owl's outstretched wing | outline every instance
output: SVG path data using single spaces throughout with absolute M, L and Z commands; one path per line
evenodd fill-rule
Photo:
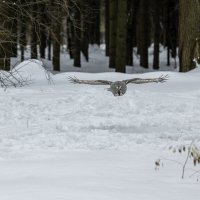
M 146 79 L 136 78 L 124 80 L 122 81 L 125 82 L 127 84 L 131 83 L 138 84 L 149 83 L 153 82 L 157 83 L 161 82 L 160 83 L 166 82 L 168 80 L 169 76 L 168 75 L 162 76 L 164 75 L 160 76 L 159 78 L 152 78 Z
M 78 78 L 74 77 L 69 77 L 69 81 L 72 83 L 77 84 L 82 84 L 97 85 L 109 85 L 113 82 L 110 81 L 104 80 L 79 80 Z

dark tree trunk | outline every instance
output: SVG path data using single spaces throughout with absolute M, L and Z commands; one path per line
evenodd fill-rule
M 167 66 L 170 66 L 170 29 L 169 31 L 170 27 L 169 29 L 170 25 L 170 19 L 169 14 L 170 16 L 169 0 L 165 0 L 164 3 L 165 1 L 164 8 L 164 22 L 165 30 L 164 43 L 167 48 Z
M 19 41 L 20 41 L 21 58 L 21 61 L 24 61 L 25 58 L 24 55 L 26 43 L 26 23 L 24 17 L 21 17 L 21 25 L 20 29 L 21 28 Z
M 105 40 L 106 48 L 105 50 L 106 56 L 109 56 L 109 3 L 110 5 L 109 1 L 111 0 L 105 0 Z
M 54 70 L 56 71 L 60 71 L 60 45 L 61 41 L 60 34 L 60 24 L 58 23 L 56 24 L 54 24 L 54 31 L 53 46 L 53 62 Z
M 88 11 L 92 13 L 90 20 L 91 22 L 89 28 L 89 40 L 91 44 L 95 44 L 100 45 L 100 0 L 90 0 L 90 11 Z
M 45 53 L 46 45 L 46 41 L 47 37 L 46 39 L 46 34 L 44 30 L 42 30 L 42 32 L 40 34 L 40 56 L 41 58 L 45 58 Z
M 74 33 L 73 44 L 73 48 L 72 46 L 73 50 L 74 64 L 75 67 L 81 67 L 81 15 L 80 11 L 77 7 L 75 8 L 74 9 L 74 17 L 76 24 L 74 28 Z M 80 7 L 80 3 L 78 6 Z
M 53 21 L 52 14 L 53 12 L 52 11 L 54 6 L 54 2 L 55 1 L 51 0 L 50 4 L 48 5 L 49 6 L 45 5 L 47 11 L 45 13 L 46 17 L 45 22 L 47 27 L 46 31 L 46 35 L 47 39 L 46 37 L 47 54 L 47 58 L 48 60 L 52 60 L 52 51 L 53 35 L 53 25 L 54 19 Z
M 11 24 L 11 31 L 12 36 L 11 38 L 12 42 L 11 46 L 12 44 L 12 50 L 11 57 L 17 57 L 17 46 L 18 34 L 17 30 L 18 26 L 17 14 L 16 9 L 16 7 L 17 9 L 16 4 L 14 4 L 10 6 L 11 10 L 11 12 L 10 12 L 13 18 L 12 17 Z
M 95 23 L 95 36 L 94 34 L 95 38 L 94 43 L 100 46 L 100 0 L 95 0 L 95 12 L 96 10 L 95 14 L 96 12 Z
M 138 11 L 139 5 L 139 0 L 132 0 L 133 12 L 132 28 L 132 33 L 133 31 L 132 35 L 132 39 L 133 45 L 131 46 L 136 47 L 138 47 L 137 40 L 137 27 L 138 21 L 137 23 L 138 19 L 138 17 L 139 9 Z
M 135 17 L 134 2 L 135 4 L 134 0 L 128 0 L 127 4 L 128 12 L 128 17 L 127 22 L 128 20 L 127 27 L 127 65 L 132 66 L 133 64 L 133 48 L 134 32 L 135 30 L 134 29 Z
M 109 0 L 109 15 L 110 13 L 109 18 L 110 16 L 109 21 L 109 67 L 111 68 L 115 68 L 116 49 L 116 40 L 117 24 L 117 17 L 118 1 L 116 0 Z
M 33 59 L 37 59 L 38 56 L 36 55 L 38 54 L 37 51 L 37 34 L 36 30 L 37 32 L 36 28 L 36 24 L 32 24 L 32 29 L 31 33 L 32 31 L 31 36 L 31 58 Z
M 144 68 L 148 68 L 148 45 L 149 41 L 148 36 L 149 35 L 148 28 L 149 24 L 148 23 L 148 17 L 149 19 L 148 10 L 149 4 L 148 0 L 140 0 L 140 9 L 139 32 L 139 39 L 140 47 L 139 45 L 140 61 L 140 65 L 144 67 Z
M 45 25 L 47 25 L 47 21 L 46 23 L 47 18 L 46 11 L 46 7 L 44 3 L 42 3 L 39 7 L 40 14 L 39 12 L 40 18 L 39 33 L 39 38 L 40 36 L 39 40 L 40 50 L 40 56 L 41 58 L 45 58 L 45 52 L 47 39 L 47 35 Z
M 116 67 L 116 72 L 121 72 L 125 73 L 126 71 L 126 63 L 127 59 L 126 55 L 127 49 L 127 0 L 119 0 L 118 3 L 117 20 L 117 31 L 116 54 L 116 59 L 115 63 Z
M 167 66 L 170 66 L 170 47 L 168 45 L 167 50 Z
M 47 42 L 48 44 L 48 60 L 51 60 L 51 34 L 49 33 Z
M 87 13 L 86 12 L 89 9 L 85 8 L 81 3 L 82 12 L 86 11 L 81 16 L 81 31 L 82 29 L 81 36 L 81 50 L 87 62 L 89 61 L 89 33 L 88 35 L 89 27 L 89 18 Z M 87 7 L 89 5 L 87 1 L 85 2 Z
M 54 70 L 56 71 L 60 71 L 60 51 L 61 37 L 60 32 L 61 34 L 61 22 L 62 22 L 61 18 L 61 14 L 62 10 L 59 0 L 55 0 L 52 5 L 52 7 L 54 11 L 54 19 L 52 19 L 53 35 L 52 34 L 53 46 L 53 58 L 52 58 Z
M 21 54 L 21 61 L 24 61 L 25 58 L 24 57 L 25 48 L 26 44 L 26 26 L 27 18 L 23 12 L 22 11 L 18 13 L 19 30 L 19 42 Z M 24 7 L 22 6 L 24 6 L 25 0 L 20 0 L 20 6 Z
M 71 20 L 69 16 L 67 18 L 67 47 L 69 54 L 70 58 L 73 59 L 73 49 L 72 49 L 74 33 L 74 28 Z
M 153 14 L 154 30 L 154 50 L 153 65 L 153 69 L 154 69 L 158 70 L 159 68 L 159 50 L 160 34 L 160 24 L 159 26 L 160 22 L 160 0 L 154 0 L 153 3 Z
M 36 21 L 37 16 L 38 10 L 37 11 L 38 5 L 36 4 L 36 0 L 34 0 L 31 10 L 32 14 L 31 23 L 31 58 L 33 59 L 37 59 L 38 55 L 37 48 L 37 43 L 38 39 L 37 34 L 38 36 L 38 28 L 37 19 Z
M 15 13 L 14 18 L 12 21 L 12 38 L 11 36 L 12 40 L 12 50 L 11 57 L 17 57 L 17 41 L 18 37 L 17 39 L 18 35 L 17 30 L 18 24 L 17 20 L 17 16 Z
M 163 20 L 163 36 L 161 41 L 166 48 L 167 46 L 167 66 L 169 66 L 171 57 L 174 58 L 176 58 L 177 54 L 176 49 L 178 45 L 177 43 L 178 33 L 178 0 L 164 0 L 164 2 L 162 2 L 163 14 L 162 16 Z
M 89 49 L 89 41 L 87 29 L 88 29 L 87 27 L 87 23 L 83 22 L 84 23 L 83 28 L 81 40 L 81 50 L 87 62 L 89 61 L 89 51 L 88 53 Z
M 8 6 L 9 5 L 2 3 L 4 2 L 0 2 L 0 42 L 0 69 L 7 70 L 7 71 L 10 70 L 10 58 L 12 54 L 12 38 L 13 40 L 12 33 L 12 21 L 11 17 L 12 13 L 12 7 Z
M 170 36 L 171 52 L 171 56 L 172 58 L 176 58 L 177 54 L 176 49 L 178 45 L 177 42 L 178 44 L 178 14 L 179 16 L 178 11 L 178 4 L 179 0 L 172 0 L 170 1 L 171 5 L 170 3 L 170 7 L 169 9 L 171 10 L 170 19 L 170 23 L 169 30 L 170 34 L 171 38 Z

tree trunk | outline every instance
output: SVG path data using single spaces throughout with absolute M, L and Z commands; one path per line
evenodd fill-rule
M 148 11 L 149 4 L 148 0 L 140 0 L 140 10 L 139 31 L 139 45 L 140 61 L 140 65 L 144 67 L 144 68 L 148 68 L 148 42 L 149 44 L 148 37 L 149 33 L 148 32 L 148 25 L 149 27 L 148 18 L 149 18 Z
M 24 55 L 26 44 L 26 21 L 24 16 L 20 16 L 20 35 L 19 39 L 21 54 L 21 61 L 24 61 L 25 57 L 24 59 Z
M 95 0 L 95 11 L 96 15 L 95 20 L 95 27 L 94 31 L 95 29 L 94 34 L 95 32 L 94 37 L 95 35 L 94 43 L 98 45 L 99 47 L 100 45 L 100 0 Z
M 171 47 L 167 46 L 167 66 L 170 66 L 170 48 Z
M 200 1 L 198 0 L 189 1 L 185 0 L 180 0 L 180 5 L 179 26 L 179 50 L 180 68 L 180 72 L 185 72 L 190 70 L 194 68 L 195 66 L 194 57 L 195 59 L 195 49 L 197 45 L 197 42 L 200 37 L 200 9 Z
M 82 29 L 81 36 L 81 50 L 87 62 L 89 61 L 89 35 L 88 33 L 89 29 L 89 21 L 88 16 L 87 14 L 83 14 L 81 17 L 81 31 Z M 82 9 L 84 9 L 83 7 Z
M 0 2 L 0 42 L 0 69 L 7 70 L 7 71 L 10 70 L 10 59 L 12 52 L 12 22 L 10 14 L 11 12 L 12 14 L 11 9 L 8 5 L 3 3 L 4 2 Z
M 53 62 L 54 70 L 56 71 L 60 71 L 60 45 L 61 41 L 60 34 L 60 24 L 58 23 L 56 24 L 54 24 L 54 31 L 53 46 Z
M 134 32 L 135 30 L 134 29 L 135 17 L 134 2 L 135 4 L 134 0 L 128 0 L 128 7 L 127 5 L 128 11 L 127 28 L 127 65 L 132 66 L 133 64 L 133 48 Z
M 55 71 L 60 71 L 60 52 L 61 36 L 60 34 L 61 30 L 61 26 L 62 22 L 61 17 L 61 12 L 62 10 L 61 5 L 60 5 L 58 0 L 55 0 L 55 2 L 53 2 L 53 7 L 52 7 L 54 11 L 54 19 L 52 19 L 53 34 L 52 38 L 53 42 L 53 66 Z
M 81 40 L 81 50 L 87 62 L 89 61 L 89 41 L 87 29 L 83 28 Z M 86 27 L 85 25 L 84 27 Z
M 51 34 L 49 33 L 47 42 L 48 44 L 48 60 L 51 60 Z
M 74 64 L 75 67 L 81 67 L 81 15 L 80 11 L 77 7 L 75 8 L 74 9 L 74 17 L 76 24 L 74 28 L 74 32 L 73 47 L 72 46 L 73 50 Z M 80 4 L 78 5 L 79 7 L 80 9 Z
M 105 40 L 106 48 L 105 50 L 106 56 L 109 56 L 109 3 L 110 5 L 109 1 L 111 0 L 105 0 Z
M 153 65 L 153 69 L 154 69 L 158 70 L 159 68 L 159 50 L 160 34 L 160 24 L 159 26 L 160 22 L 160 0 L 154 0 L 153 3 L 153 14 L 154 30 L 154 50 Z
M 47 40 L 46 35 L 44 28 L 42 31 L 41 29 L 40 36 L 40 57 L 45 59 L 45 55 L 46 43 L 46 38 Z
M 40 14 L 39 12 L 40 17 L 39 32 L 39 38 L 40 52 L 40 56 L 41 58 L 45 58 L 45 52 L 47 39 L 47 35 L 45 25 L 47 25 L 47 21 L 46 23 L 47 18 L 46 11 L 46 7 L 44 3 L 40 3 L 42 4 L 39 7 Z
M 117 24 L 117 14 L 118 4 L 118 0 L 109 0 L 110 5 L 109 6 L 109 11 L 110 16 L 109 21 L 109 67 L 111 68 L 115 68 L 116 49 L 116 40 Z
M 170 33 L 169 28 L 170 30 L 169 26 L 170 28 L 170 19 L 169 14 L 170 16 L 169 0 L 164 0 L 163 13 L 164 30 L 163 37 L 163 43 L 166 48 L 167 46 L 167 66 L 170 66 Z
M 17 45 L 18 35 L 17 26 L 18 28 L 17 14 L 15 8 L 16 10 L 16 6 L 14 4 L 13 6 L 12 14 L 13 16 L 12 23 L 11 27 L 12 27 L 11 29 L 12 33 L 11 31 L 12 37 L 11 36 L 12 44 L 12 48 L 11 57 L 17 57 Z
M 100 45 L 100 0 L 90 0 L 90 2 L 89 6 L 91 7 L 89 11 L 90 13 L 91 11 L 91 16 L 90 20 L 91 22 L 89 28 L 89 39 L 91 44 L 95 44 Z
M 127 45 L 126 47 L 127 42 L 126 37 L 127 39 L 127 0 L 119 0 L 118 3 L 117 21 L 117 28 L 116 53 L 115 66 L 116 64 L 116 72 L 121 72 L 125 73 L 126 71 L 126 63 L 127 59 L 126 55 L 127 51 Z
M 179 0 L 174 0 L 172 1 L 171 2 L 171 8 L 172 8 L 174 9 L 170 16 L 171 16 L 170 19 L 171 23 L 170 27 L 171 43 L 171 54 L 172 58 L 176 58 L 177 54 L 176 47 L 177 49 L 178 43 L 177 45 L 178 41 L 178 15 L 179 13 L 178 8 L 178 4 Z M 169 9 L 171 10 L 173 9 L 171 9 Z
M 69 16 L 67 18 L 67 26 L 66 24 L 67 30 L 67 47 L 69 54 L 70 58 L 73 59 L 73 47 L 72 49 L 73 41 L 74 33 L 74 29 L 73 25 Z
M 38 32 L 38 28 L 37 19 L 36 21 L 38 11 L 37 9 L 38 7 L 36 0 L 33 3 L 31 10 L 32 14 L 31 23 L 31 58 L 33 59 L 37 59 L 38 55 L 37 48 L 37 43 L 38 39 L 37 36 Z

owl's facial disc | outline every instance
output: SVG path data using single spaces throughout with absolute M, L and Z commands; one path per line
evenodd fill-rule
M 123 82 L 117 81 L 118 82 L 114 82 L 113 85 L 112 83 L 110 89 L 114 96 L 123 96 L 125 94 L 126 90 L 126 86 Z

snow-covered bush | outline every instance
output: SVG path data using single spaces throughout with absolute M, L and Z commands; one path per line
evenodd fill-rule
M 53 82 L 52 75 L 49 71 L 45 69 L 42 62 L 38 60 L 30 59 L 20 63 L 11 70 L 9 71 L 0 70 L 0 87 L 4 88 L 5 89 L 9 87 L 22 87 L 26 85 L 28 85 L 34 82 L 35 81 L 41 81 L 41 80 L 46 82 L 51 83 Z
M 27 78 L 22 77 L 18 71 L 19 70 L 14 70 L 7 72 L 9 71 L 0 70 L 0 87 L 3 87 L 1 88 L 7 89 L 9 87 L 22 87 L 29 84 L 30 82 L 31 81 Z

